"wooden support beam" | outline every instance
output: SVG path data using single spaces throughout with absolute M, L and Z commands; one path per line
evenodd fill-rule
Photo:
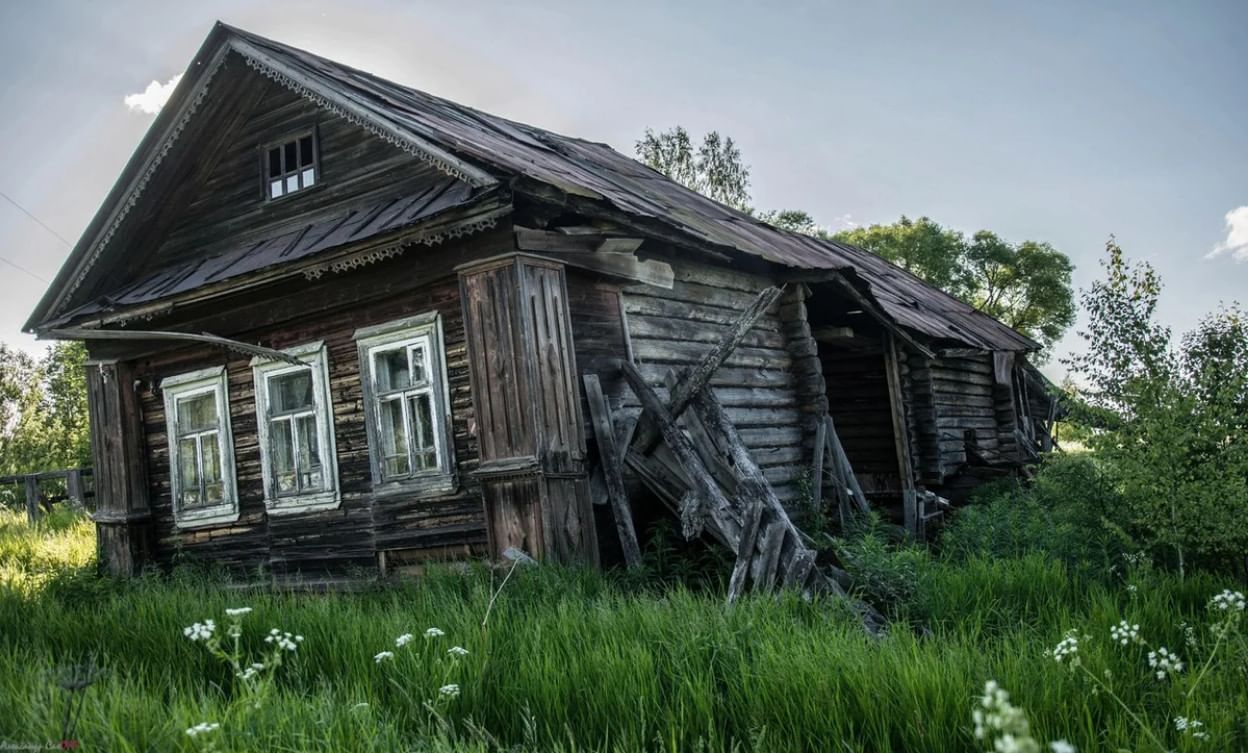
M 917 538 L 922 538 L 921 526 L 922 522 L 914 482 L 914 470 L 911 458 L 908 424 L 905 418 L 905 406 L 901 383 L 900 368 L 896 342 L 892 334 L 886 334 L 884 347 L 886 378 L 891 408 L 890 413 L 894 435 L 896 456 L 903 497 L 903 508 L 904 528 Z
M 608 403 L 602 391 L 597 374 L 585 374 L 583 379 L 608 497 L 611 505 L 626 565 L 631 570 L 642 565 L 640 549 L 622 476 L 622 458 L 617 448 Z
M 828 426 L 827 421 L 820 420 L 816 427 L 813 458 L 812 477 L 812 504 L 816 506 L 822 511 L 823 491 L 824 458 L 826 451 L 827 430 Z
M 736 552 L 736 559 L 729 583 L 727 599 L 730 603 L 736 601 L 744 591 L 747 581 L 762 517 L 763 505 L 760 500 L 752 500 L 747 507 Z
M 858 481 L 836 430 L 833 418 L 829 414 L 825 419 L 829 450 L 840 479 L 848 489 L 853 508 L 856 512 L 864 514 L 869 511 L 869 505 L 863 489 Z
M 679 418 L 695 395 L 708 385 L 711 376 L 734 351 L 754 324 L 779 297 L 783 291 L 783 287 L 771 287 L 762 291 L 733 324 L 714 348 L 710 350 L 670 396 L 668 411 L 673 418 Z M 643 413 L 633 437 L 633 445 L 642 453 L 648 452 L 658 440 L 660 431 L 653 418 Z

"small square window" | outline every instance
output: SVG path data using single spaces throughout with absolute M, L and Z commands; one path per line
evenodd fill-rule
M 313 134 L 306 134 L 266 149 L 264 162 L 266 195 L 269 199 L 276 199 L 316 185 L 318 165 L 316 158 L 316 143 Z

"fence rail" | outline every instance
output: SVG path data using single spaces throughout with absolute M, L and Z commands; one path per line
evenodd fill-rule
M 73 500 L 90 509 L 94 500 L 93 470 L 89 468 L 74 468 L 0 477 L 0 486 L 19 485 L 24 489 L 25 504 L 28 520 L 32 525 L 38 521 L 42 509 L 49 512 L 56 502 Z M 55 493 L 45 491 L 41 485 L 44 481 L 63 481 L 64 485 L 64 493 L 58 489 Z

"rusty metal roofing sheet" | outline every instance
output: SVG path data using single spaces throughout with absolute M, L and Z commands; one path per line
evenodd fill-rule
M 1030 350 L 1039 347 L 1034 341 L 874 255 L 856 247 L 779 230 L 748 215 L 708 199 L 602 144 L 565 136 L 488 114 L 240 30 L 230 30 L 297 74 L 322 83 L 380 121 L 440 147 L 501 177 L 523 176 L 572 194 L 600 201 L 628 214 L 659 221 L 697 240 L 729 248 L 795 269 L 842 271 L 862 281 L 887 314 L 901 324 L 932 337 L 957 340 L 973 346 L 997 350 Z

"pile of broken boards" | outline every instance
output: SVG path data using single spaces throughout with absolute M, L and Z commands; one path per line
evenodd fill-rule
M 625 378 L 640 402 L 643 410 L 624 443 L 617 443 L 609 406 L 596 375 L 586 374 L 584 381 L 606 487 L 627 566 L 639 566 L 641 557 L 623 477 L 625 466 L 680 518 L 684 536 L 689 539 L 704 533 L 736 555 L 729 584 L 728 601 L 736 600 L 748 587 L 760 593 L 782 587 L 798 590 L 808 597 L 821 594 L 844 598 L 872 634 L 881 631 L 884 619 L 873 608 L 847 594 L 848 574 L 831 564 L 818 564 L 810 538 L 795 526 L 710 387 L 710 377 L 739 344 L 754 323 L 781 294 L 779 287 L 764 291 L 695 367 L 667 373 L 668 400 L 665 404 L 630 362 L 620 363 Z M 819 426 L 815 459 L 817 484 L 830 479 L 825 487 L 843 515 L 866 511 L 866 503 L 828 417 Z

